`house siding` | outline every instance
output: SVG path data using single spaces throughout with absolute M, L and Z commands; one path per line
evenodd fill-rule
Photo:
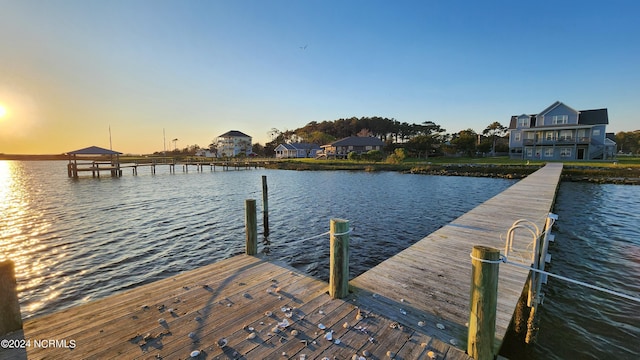
M 540 120 L 540 116 L 538 116 L 538 122 L 537 127 L 542 126 L 554 126 L 553 121 L 553 116 L 568 115 L 568 120 L 567 124 L 578 124 L 578 112 L 563 104 L 561 104 L 556 107 L 552 109 L 548 112 L 540 115 L 544 118 Z
M 607 109 L 585 110 L 583 119 L 579 118 L 581 113 L 560 102 L 556 102 L 539 114 L 530 116 L 525 114 L 511 117 L 509 135 L 510 157 L 515 159 L 536 160 L 586 160 L 611 158 L 611 154 L 615 152 L 615 143 L 606 141 L 606 126 L 608 122 Z M 566 122 L 560 123 L 554 123 L 555 116 L 566 116 Z M 521 125 L 525 119 L 529 119 L 529 125 Z

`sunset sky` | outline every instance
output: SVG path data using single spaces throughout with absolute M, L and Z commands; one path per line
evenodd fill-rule
M 0 0 L 0 153 L 47 154 L 61 153 L 93 145 L 109 148 L 109 126 L 114 150 L 135 154 L 162 151 L 164 128 L 167 148 L 174 148 L 171 139 L 177 138 L 177 148 L 196 144 L 204 148 L 217 136 L 231 129 L 251 134 L 255 142 L 266 143 L 270 129 L 296 129 L 308 123 L 357 116 L 381 116 L 411 123 L 433 121 L 451 133 L 470 128 L 479 132 L 496 120 L 507 126 L 511 115 L 539 112 L 558 99 L 577 110 L 609 108 L 610 132 L 640 130 L 637 109 L 640 103 L 640 1 L 543 1 L 374 1 L 214 0 L 210 1 L 116 0 Z

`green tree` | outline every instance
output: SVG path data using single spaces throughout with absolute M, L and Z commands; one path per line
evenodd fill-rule
M 428 158 L 429 154 L 433 152 L 433 147 L 436 142 L 436 140 L 433 136 L 429 135 L 419 135 L 412 138 L 405 145 L 408 151 L 416 154 L 416 157 L 420 158 L 423 153 L 425 158 Z
M 328 134 L 318 131 L 314 131 L 309 134 L 309 137 L 305 140 L 306 142 L 321 145 L 325 145 L 330 143 L 336 140 L 336 138 Z
M 468 129 L 460 131 L 451 141 L 451 145 L 452 144 L 456 146 L 457 151 L 471 157 L 476 150 L 476 146 L 478 135 L 473 129 Z
M 252 146 L 252 151 L 256 154 L 261 157 L 265 157 L 266 156 L 265 151 L 265 147 L 259 143 L 254 143 Z
M 505 135 L 508 128 L 504 126 L 498 122 L 493 122 L 484 129 L 482 133 L 484 135 L 490 137 L 492 146 L 491 151 L 492 155 L 495 155 L 496 141 L 496 137 L 501 137 Z
M 619 132 L 615 134 L 615 142 L 616 140 L 618 150 L 624 153 L 628 153 L 630 152 L 635 154 L 640 153 L 640 130 L 634 130 L 636 131 L 623 132 Z
M 371 150 L 363 154 L 362 158 L 367 159 L 365 160 L 377 162 L 382 160 L 384 156 L 383 157 L 383 153 L 379 150 Z
M 389 155 L 387 158 L 387 162 L 394 164 L 399 164 L 403 162 L 406 157 L 406 150 L 403 148 L 399 148 L 395 149 L 393 154 Z

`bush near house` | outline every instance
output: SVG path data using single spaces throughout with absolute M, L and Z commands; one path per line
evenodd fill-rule
M 391 163 L 392 164 L 399 164 L 403 162 L 406 158 L 407 154 L 404 148 L 396 148 L 393 154 L 389 155 L 387 158 L 387 162 Z

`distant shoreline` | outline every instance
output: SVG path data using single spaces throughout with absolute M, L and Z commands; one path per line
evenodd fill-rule
M 54 160 L 68 160 L 68 156 L 64 154 L 44 154 L 34 155 L 12 154 L 0 154 L 0 160 L 12 160 L 31 161 Z
M 319 170 L 341 170 L 374 172 L 379 171 L 393 171 L 415 174 L 446 176 L 488 177 L 512 179 L 521 179 L 538 169 L 542 165 L 507 165 L 463 163 L 457 164 L 434 164 L 422 165 L 407 163 L 398 164 L 347 162 L 336 163 L 320 161 L 311 163 L 294 161 L 276 161 L 265 165 L 265 168 L 273 169 L 310 171 Z M 623 166 L 613 167 L 605 167 L 565 165 L 561 176 L 562 181 L 579 182 L 587 182 L 603 184 L 617 184 L 640 185 L 640 168 Z M 35 161 L 68 160 L 68 155 L 62 154 L 27 155 L 11 154 L 0 154 L 0 160 Z M 125 155 L 120 161 L 127 162 Z
M 375 172 L 380 171 L 396 171 L 405 173 L 444 176 L 488 177 L 510 179 L 521 179 L 539 169 L 543 165 L 507 165 L 463 163 L 457 164 L 428 164 L 424 165 L 405 163 L 399 164 L 377 163 L 323 163 L 322 161 L 314 163 L 289 161 L 268 163 L 265 168 L 303 171 L 326 170 L 343 170 Z M 578 182 L 587 182 L 603 184 L 615 184 L 640 185 L 640 167 L 605 167 L 565 165 L 561 177 L 561 181 Z

